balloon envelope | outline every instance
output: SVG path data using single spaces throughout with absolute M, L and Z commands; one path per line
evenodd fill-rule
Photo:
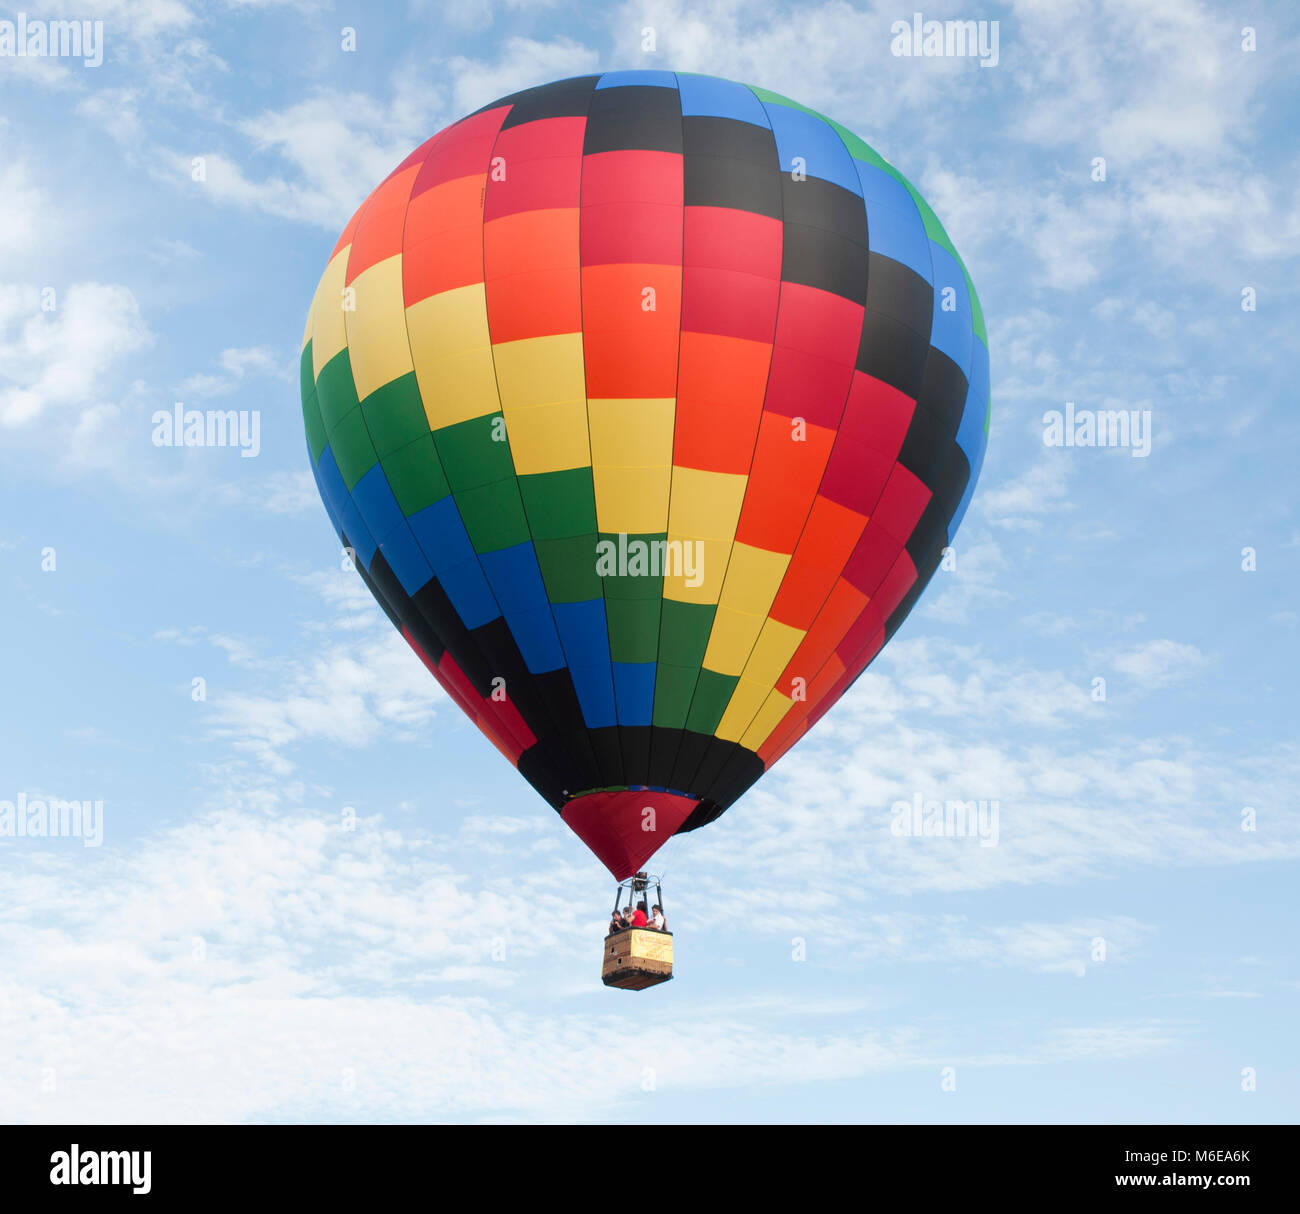
M 985 453 L 989 404 L 987 336 L 974 287 L 943 228 L 915 189 L 863 141 L 829 119 L 765 90 L 699 75 L 637 70 L 564 80 L 498 100 L 431 137 L 369 195 L 338 240 L 311 305 L 302 354 L 302 402 L 312 466 L 327 511 L 373 594 L 445 691 L 619 878 L 637 870 L 669 836 L 713 821 L 818 720 L 874 658 L 917 601 L 966 511 Z

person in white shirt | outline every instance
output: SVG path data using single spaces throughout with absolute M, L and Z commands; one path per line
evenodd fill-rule
M 653 906 L 648 926 L 661 931 L 666 930 L 666 920 L 660 908 L 657 904 Z

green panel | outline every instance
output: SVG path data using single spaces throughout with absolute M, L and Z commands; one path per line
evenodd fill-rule
M 536 539 L 534 544 L 548 598 L 552 602 L 577 602 L 594 600 L 602 597 L 602 583 L 596 572 L 596 533 L 552 539 Z
M 750 91 L 761 101 L 774 104 L 779 104 L 805 113 L 822 120 L 826 121 L 823 115 L 781 94 L 749 84 Z
M 714 734 L 739 680 L 737 676 L 727 676 L 705 669 L 701 669 L 687 723 L 687 729 L 706 734 Z
M 385 474 L 402 511 L 408 517 L 447 496 L 449 489 L 439 461 L 432 437 L 427 431 L 421 437 L 394 452 L 383 457 L 381 461 Z
M 865 162 L 886 170 L 890 168 L 888 162 L 862 139 L 840 124 L 828 118 L 823 119 L 836 131 L 853 159 Z
M 361 405 L 373 443 L 381 458 L 410 444 L 419 437 L 429 434 L 428 422 L 423 406 L 415 375 L 411 372 L 392 381 L 371 393 Z
M 594 535 L 597 526 L 594 499 L 593 475 L 590 466 L 568 470 L 519 476 L 518 483 L 533 536 L 537 539 L 550 539 Z
M 446 475 L 454 493 L 496 483 L 508 478 L 513 482 L 516 477 L 508 441 L 493 439 L 494 430 L 501 435 L 505 434 L 500 414 L 492 414 L 435 430 L 434 437 Z
M 358 402 L 347 349 L 345 348 L 326 363 L 316 381 L 316 390 L 318 402 L 327 433 L 332 431 L 338 423 L 358 406 Z
M 603 550 L 613 553 L 613 565 L 619 572 L 603 578 L 605 599 L 650 599 L 658 602 L 662 597 L 663 570 L 666 553 L 653 545 L 662 545 L 666 540 L 666 532 L 641 534 L 628 534 L 626 538 L 626 552 L 621 552 L 619 533 L 600 533 L 601 544 L 612 544 L 613 548 Z M 658 568 L 658 573 L 648 572 Z
M 630 663 L 654 662 L 657 656 L 659 629 L 660 601 L 656 598 L 607 598 L 605 605 L 608 624 L 610 654 L 612 661 Z
M 527 541 L 530 537 L 515 479 L 511 477 L 495 483 L 455 493 L 456 503 L 475 551 L 481 553 L 508 547 Z
M 304 399 L 315 393 L 315 381 L 313 367 L 312 342 L 309 338 L 302 351 L 300 359 L 300 397 Z
M 665 599 L 662 605 L 662 620 L 660 630 L 659 652 L 660 660 L 697 670 L 702 666 L 716 611 L 716 605 L 688 603 Z
M 317 464 L 328 440 L 314 388 L 302 395 L 302 406 L 305 430 L 313 465 Z
M 350 492 L 363 475 L 373 467 L 378 458 L 368 434 L 360 407 L 358 406 L 345 416 L 329 433 L 330 444 L 346 486 Z
M 680 729 L 685 727 L 692 699 L 700 672 L 698 667 L 691 668 L 673 665 L 660 661 L 657 667 L 652 725 L 667 728 Z

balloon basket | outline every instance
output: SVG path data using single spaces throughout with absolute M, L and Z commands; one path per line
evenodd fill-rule
M 673 973 L 673 936 L 670 932 L 644 928 L 629 928 L 605 937 L 602 977 L 604 985 L 621 989 L 640 990 L 671 980 Z

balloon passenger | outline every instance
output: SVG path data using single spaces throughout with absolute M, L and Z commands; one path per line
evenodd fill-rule
M 613 913 L 607 934 L 611 935 L 623 931 L 629 926 L 621 911 L 616 908 Z
M 655 904 L 650 915 L 648 925 L 654 929 L 662 931 L 666 930 L 666 920 L 659 905 Z
M 632 914 L 628 925 L 631 927 L 645 927 L 647 923 L 646 902 L 643 900 L 637 903 L 637 907 Z

